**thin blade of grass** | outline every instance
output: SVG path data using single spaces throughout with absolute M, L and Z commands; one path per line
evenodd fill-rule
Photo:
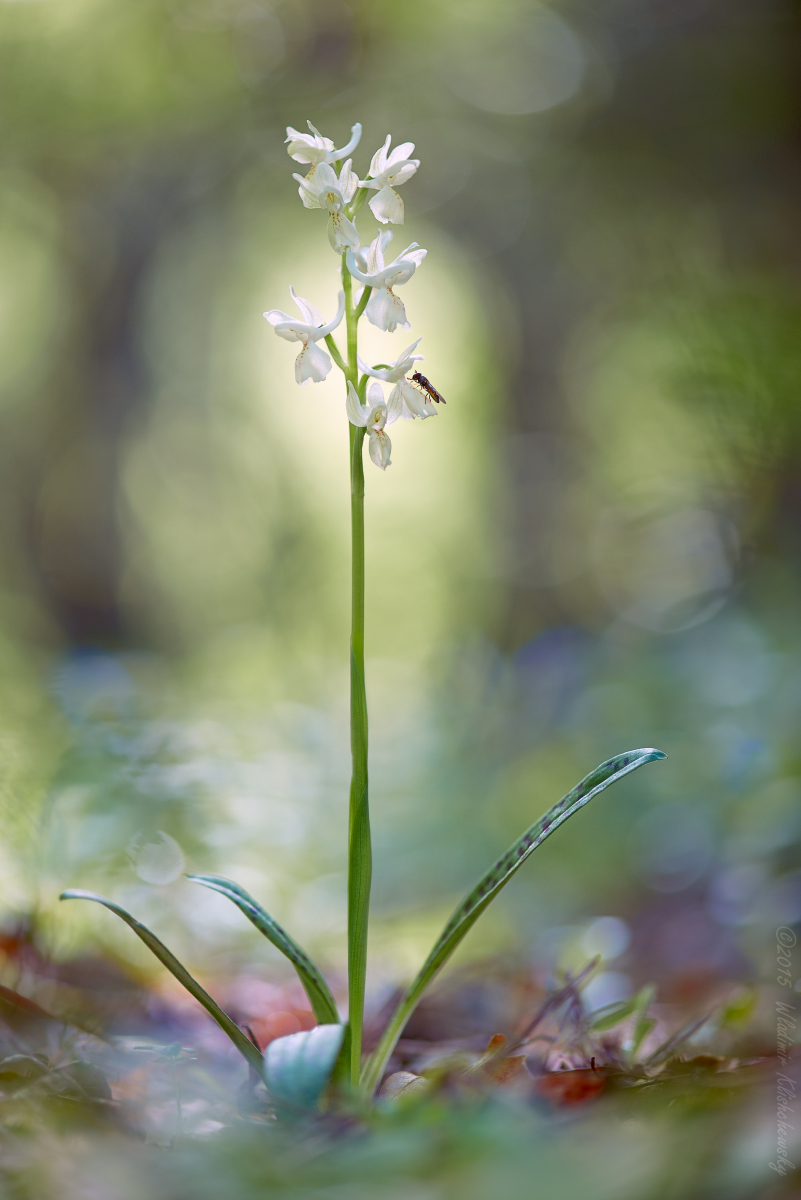
M 662 1064 L 678 1050 L 680 1046 L 696 1033 L 704 1025 L 708 1022 L 712 1014 L 707 1012 L 705 1015 L 689 1022 L 673 1034 L 654 1051 L 649 1057 L 645 1059 L 642 1065 L 648 1068 L 653 1068 Z
M 292 962 L 311 1005 L 313 1013 L 319 1024 L 338 1024 L 340 1019 L 335 1002 L 323 977 L 312 961 L 298 945 L 252 896 L 237 884 L 224 878 L 212 875 L 190 874 L 188 879 L 223 895 L 230 899 L 268 940 Z
M 537 1028 L 547 1016 L 567 1001 L 572 1001 L 578 997 L 580 987 L 595 970 L 601 962 L 600 956 L 596 956 L 585 966 L 574 979 L 568 972 L 566 982 L 560 989 L 545 1000 L 526 1027 L 512 1042 L 507 1049 L 510 1054 L 526 1044 L 529 1040 L 533 1040 L 533 1036 Z
M 204 1008 L 225 1033 L 254 1070 L 263 1078 L 263 1059 L 259 1050 L 246 1035 L 189 973 L 165 945 L 145 926 L 118 904 L 97 894 L 79 889 L 71 889 L 61 893 L 60 900 L 81 899 L 97 902 L 116 914 L 125 922 L 171 973 Z
M 454 912 L 420 971 L 401 1000 L 376 1049 L 366 1063 L 362 1076 L 362 1086 L 367 1097 L 372 1096 L 381 1079 L 386 1063 L 408 1019 L 428 986 L 480 915 L 539 845 L 570 817 L 603 790 L 646 763 L 663 759 L 667 756 L 655 748 L 642 748 L 618 755 L 600 765 L 523 834 L 482 878 Z

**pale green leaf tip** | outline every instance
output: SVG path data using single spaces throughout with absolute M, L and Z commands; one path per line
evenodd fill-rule
M 279 1108 L 288 1108 L 297 1112 L 314 1108 L 330 1078 L 344 1038 L 345 1030 L 342 1024 L 323 1023 L 313 1029 L 274 1039 L 267 1047 L 264 1053 L 265 1081 L 271 1096 Z

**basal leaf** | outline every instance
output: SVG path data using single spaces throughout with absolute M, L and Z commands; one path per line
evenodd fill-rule
M 666 758 L 662 752 L 653 748 L 643 748 L 618 755 L 600 765 L 523 834 L 482 878 L 454 912 L 419 973 L 400 1002 L 376 1049 L 364 1068 L 361 1086 L 370 1097 L 380 1081 L 386 1063 L 408 1019 L 426 988 L 488 905 L 539 845 L 570 817 L 602 791 L 645 763 Z
M 173 975 L 204 1008 L 226 1034 L 247 1061 L 259 1074 L 263 1075 L 263 1062 L 261 1053 L 246 1035 L 189 973 L 179 961 L 153 933 L 118 904 L 97 894 L 79 889 L 71 889 L 61 894 L 60 899 L 83 899 L 97 902 L 116 914 L 125 922 Z
M 315 1017 L 320 1024 L 336 1024 L 340 1020 L 336 1004 L 322 975 L 306 954 L 272 917 L 241 887 L 237 884 L 218 876 L 193 874 L 186 877 L 191 881 L 196 882 L 229 898 L 268 940 L 290 960 L 295 968 L 309 1000 Z
M 264 1054 L 265 1080 L 270 1095 L 279 1111 L 287 1115 L 299 1115 L 310 1112 L 317 1108 L 323 1091 L 329 1081 L 344 1038 L 345 1029 L 342 1024 L 320 1024 L 316 1028 L 275 1039 L 267 1047 Z

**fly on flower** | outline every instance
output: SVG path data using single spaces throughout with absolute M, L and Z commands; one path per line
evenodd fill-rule
M 430 398 L 411 383 L 407 377 L 416 363 L 423 360 L 424 356 L 413 353 L 422 339 L 418 338 L 401 353 L 392 365 L 381 368 L 371 368 L 360 359 L 358 360 L 360 369 L 371 377 L 396 384 L 390 396 L 390 404 L 400 399 L 402 406 L 401 414 L 405 419 L 424 418 L 431 415 L 437 415 L 437 410 L 433 406 Z M 417 380 L 420 372 L 415 372 L 411 379 Z
M 444 397 L 432 385 L 425 375 L 418 371 L 412 375 L 412 379 L 427 396 L 436 403 L 446 404 Z

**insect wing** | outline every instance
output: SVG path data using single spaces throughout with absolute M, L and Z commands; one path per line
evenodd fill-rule
M 421 389 L 425 391 L 435 403 L 445 403 L 444 397 L 435 389 L 428 379 L 421 372 L 415 372 L 411 378 L 415 381 Z

